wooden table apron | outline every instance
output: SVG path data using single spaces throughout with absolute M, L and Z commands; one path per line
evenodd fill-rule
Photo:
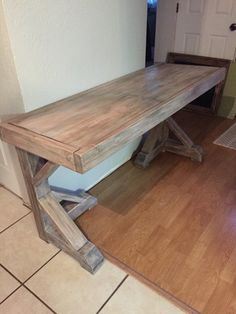
M 171 64 L 158 64 L 151 67 L 143 69 L 120 78 L 28 113 L 23 114 L 1 124 L 1 140 L 14 145 L 17 151 L 35 219 L 40 237 L 46 241 L 52 243 L 78 260 L 82 267 L 93 273 L 100 267 L 104 259 L 102 254 L 96 246 L 88 240 L 74 222 L 82 213 L 96 204 L 96 199 L 85 192 L 76 195 L 68 191 L 53 190 L 48 183 L 48 178 L 62 165 L 77 172 L 83 173 L 94 167 L 111 155 L 118 151 L 126 144 L 142 135 L 146 134 L 135 160 L 135 164 L 145 168 L 160 152 L 167 151 L 189 157 L 193 160 L 202 161 L 202 149 L 194 144 L 188 136 L 177 124 L 171 116 L 192 101 L 213 87 L 217 88 L 225 78 L 225 68 Z M 175 139 L 171 138 L 170 133 L 175 134 Z

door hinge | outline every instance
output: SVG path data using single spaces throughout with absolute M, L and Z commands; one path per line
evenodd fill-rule
M 180 12 L 179 11 L 179 2 L 177 2 L 176 7 L 176 13 Z

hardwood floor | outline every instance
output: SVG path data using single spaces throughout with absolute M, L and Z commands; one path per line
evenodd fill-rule
M 135 168 L 132 162 L 128 162 L 91 190 L 92 194 L 98 198 L 100 205 L 80 217 L 78 223 L 90 239 L 106 253 L 133 273 L 143 277 L 155 287 L 164 291 L 201 313 L 214 314 L 236 313 L 236 152 L 213 144 L 214 140 L 230 126 L 234 121 L 220 118 L 200 115 L 188 112 L 181 112 L 175 116 L 177 121 L 192 137 L 196 144 L 201 144 L 206 152 L 205 161 L 201 164 L 192 162 L 188 159 L 168 153 L 163 153 L 145 170 Z

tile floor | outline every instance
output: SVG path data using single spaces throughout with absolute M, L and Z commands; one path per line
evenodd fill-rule
M 106 260 L 103 266 L 95 275 L 91 275 L 80 267 L 78 263 L 52 245 L 47 244 L 38 237 L 32 214 L 29 209 L 23 206 L 21 200 L 0 186 L 0 310 L 0 314 L 48 314 L 52 313 L 65 314 L 93 314 L 97 313 L 104 314 L 179 314 L 184 312 L 162 297 Z

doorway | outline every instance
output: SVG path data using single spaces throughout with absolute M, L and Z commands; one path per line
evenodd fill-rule
M 157 5 L 158 0 L 147 0 L 147 24 L 146 43 L 146 67 L 153 65 L 154 61 L 155 41 L 156 25 Z

